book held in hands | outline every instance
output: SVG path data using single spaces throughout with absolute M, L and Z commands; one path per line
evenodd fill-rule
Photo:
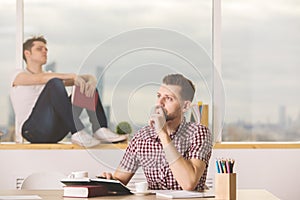
M 104 196 L 108 194 L 106 187 L 99 185 L 74 185 L 72 186 L 65 186 L 63 196 L 66 197 L 91 197 Z
M 84 95 L 86 94 L 80 92 L 80 87 L 75 85 L 73 88 L 72 95 L 72 104 L 79 107 L 85 108 L 92 111 L 95 111 L 96 109 L 98 99 L 98 95 L 97 91 L 95 91 L 93 96 L 92 97 L 88 97 Z

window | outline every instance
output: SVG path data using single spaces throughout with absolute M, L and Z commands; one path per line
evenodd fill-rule
M 299 128 L 300 124 L 299 99 L 299 80 L 296 76 L 299 72 L 299 59 L 297 55 L 299 51 L 299 11 L 300 5 L 298 1 L 252 1 L 246 0 L 238 1 L 222 1 L 222 76 L 226 95 L 225 122 L 222 134 L 222 141 L 298 141 L 300 137 Z M 49 55 L 47 69 L 62 72 L 80 72 L 90 64 L 97 77 L 102 72 L 105 65 L 91 58 L 101 45 L 111 39 L 116 39 L 122 34 L 148 27 L 154 27 L 179 33 L 200 44 L 207 53 L 208 57 L 212 57 L 212 31 L 212 1 L 183 1 L 177 0 L 157 1 L 135 0 L 125 3 L 121 0 L 105 1 L 90 1 L 76 0 L 70 1 L 46 0 L 42 3 L 37 0 L 24 0 L 24 39 L 34 35 L 43 35 L 48 39 Z M 155 97 L 148 95 L 156 91 L 156 85 L 146 84 L 136 87 L 128 80 L 145 77 L 151 77 L 149 72 L 142 74 L 127 73 L 139 65 L 139 70 L 149 67 L 151 60 L 166 65 L 154 65 L 158 68 L 172 65 L 173 71 L 182 72 L 182 66 L 187 63 L 180 57 L 170 56 L 170 52 L 160 52 L 149 49 L 142 51 L 137 51 L 119 58 L 114 61 L 100 82 L 99 87 L 107 114 L 110 120 L 112 129 L 117 121 L 131 120 L 137 128 L 147 121 L 148 114 Z M 8 95 L 9 89 L 9 79 L 15 66 L 15 23 L 16 19 L 15 2 L 7 1 L 2 1 L 0 5 L 1 25 L 0 32 L 1 36 L 0 41 L 2 48 L 6 49 L 0 56 L 1 72 L 7 79 L 0 87 L 1 102 L 0 100 L 1 112 L 0 127 L 2 132 L 1 141 L 13 141 L 14 118 Z M 201 92 L 196 95 L 196 101 L 201 100 L 211 104 L 211 97 L 207 88 L 200 88 Z M 116 48 L 111 48 L 104 54 L 108 54 Z M 189 73 L 192 79 L 198 79 Z M 140 112 L 131 112 L 135 108 Z M 185 50 L 192 50 L 181 46 Z M 123 73 L 129 75 L 124 78 Z M 199 86 L 203 83 L 200 79 Z M 156 76 L 157 80 L 161 78 Z M 147 113 L 143 115 L 138 113 Z
M 300 3 L 297 1 L 283 1 L 279 0 L 271 1 L 261 1 L 245 0 L 237 1 L 227 0 L 222 2 L 222 73 L 224 82 L 226 98 L 226 110 L 225 125 L 223 131 L 223 141 L 299 141 L 300 137 L 300 110 L 299 103 L 300 97 L 299 93 L 300 85 L 300 80 L 298 76 L 300 69 L 300 61 L 299 57 L 300 47 L 300 23 Z
M 0 141 L 13 141 L 14 125 L 14 117 L 13 112 L 8 94 L 9 93 L 10 85 L 11 80 L 10 79 L 15 68 L 15 55 L 16 39 L 15 41 L 16 35 L 15 31 L 16 29 L 16 24 L 15 1 L 3 0 L 0 4 L 0 44 L 1 48 L 0 61 L 0 71 L 2 79 L 0 86 L 0 111 L 1 109 L 0 118 Z
M 99 1 L 71 0 L 64 1 L 54 0 L 46 0 L 42 2 L 35 0 L 24 0 L 24 39 L 36 35 L 44 35 L 48 42 L 49 53 L 48 62 L 44 67 L 48 70 L 62 72 L 81 72 L 86 70 L 98 76 L 105 70 L 104 78 L 100 80 L 99 88 L 112 130 L 118 121 L 130 121 L 137 129 L 148 121 L 149 108 L 154 104 L 157 86 L 161 81 L 162 75 L 153 73 L 155 68 L 163 68 L 164 75 L 171 72 L 182 72 L 199 84 L 204 80 L 199 74 L 194 75 L 191 65 L 185 68 L 188 64 L 182 57 L 173 55 L 169 52 L 150 49 L 133 52 L 115 61 L 108 70 L 103 69 L 107 66 L 90 57 L 98 50 L 102 43 L 113 37 L 116 39 L 124 33 L 134 34 L 134 30 L 146 29 L 150 27 L 172 33 L 173 43 L 169 42 L 171 48 L 181 48 L 182 51 L 193 52 L 191 48 L 180 44 L 179 38 L 189 39 L 199 44 L 203 51 L 201 56 L 205 56 L 208 64 L 202 65 L 210 69 L 211 63 L 212 17 L 212 2 L 204 0 L 200 1 L 191 0 L 185 1 L 175 0 L 159 1 L 133 0 L 125 2 L 121 0 Z M 210 104 L 210 94 L 205 87 L 197 96 L 196 101 L 200 100 Z M 140 82 L 136 86 L 130 81 L 133 79 L 137 80 L 144 77 L 153 78 L 155 83 Z M 118 43 L 112 50 L 113 51 L 124 43 Z M 109 54 L 111 49 L 107 48 L 103 55 Z M 136 42 L 134 37 L 126 45 Z M 200 56 L 189 53 L 195 57 Z

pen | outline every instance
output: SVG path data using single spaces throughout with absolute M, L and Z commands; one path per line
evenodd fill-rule
M 221 172 L 220 169 L 219 162 L 217 158 L 216 160 L 216 164 L 217 172 L 220 173 Z
M 226 171 L 225 160 L 222 159 L 221 163 L 223 171 L 223 173 L 228 173 Z
M 232 173 L 231 168 L 229 162 L 228 158 L 227 160 L 226 158 L 226 165 L 227 173 Z
M 218 163 L 219 161 L 220 172 L 223 173 L 224 173 L 222 165 L 220 158 L 219 160 Z
M 235 161 L 234 159 L 230 158 L 216 158 L 215 162 L 216 166 L 216 169 L 217 173 L 233 173 L 233 169 Z
M 235 161 L 235 160 L 232 159 L 231 162 L 231 169 L 233 173 L 233 169 Z

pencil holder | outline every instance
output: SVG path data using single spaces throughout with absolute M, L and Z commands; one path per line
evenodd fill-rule
M 215 191 L 216 199 L 237 200 L 236 199 L 236 173 L 217 173 L 215 177 Z

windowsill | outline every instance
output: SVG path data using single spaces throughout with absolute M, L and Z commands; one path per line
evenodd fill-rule
M 300 147 L 300 142 L 221 142 L 223 143 L 218 143 L 214 144 L 214 149 L 299 149 Z M 18 144 L 10 142 L 11 143 L 0 143 L 0 150 L 18 150 L 22 149 L 35 150 L 78 150 L 83 149 L 81 150 L 87 149 L 83 147 L 75 144 L 70 143 L 48 144 L 29 144 L 31 143 Z M 126 149 L 126 148 L 128 144 L 129 143 L 125 142 L 124 143 L 108 144 L 101 144 L 97 146 L 88 149 Z
M 11 142 L 10 143 L 6 143 L 2 142 L 4 143 L 0 143 L 0 150 L 4 150 L 2 149 L 9 150 L 18 150 L 23 149 L 34 150 L 32 149 L 41 150 L 75 150 L 86 149 L 86 148 L 75 144 L 69 143 L 65 142 L 67 143 L 49 144 L 33 144 L 27 143 L 19 144 Z M 112 143 L 105 144 L 101 144 L 91 148 L 87 148 L 90 149 L 124 149 L 128 146 L 127 142 L 122 142 L 124 143 L 116 143 L 112 144 Z
M 216 149 L 295 149 L 300 148 L 300 142 L 222 142 L 220 143 L 215 143 L 213 148 Z

